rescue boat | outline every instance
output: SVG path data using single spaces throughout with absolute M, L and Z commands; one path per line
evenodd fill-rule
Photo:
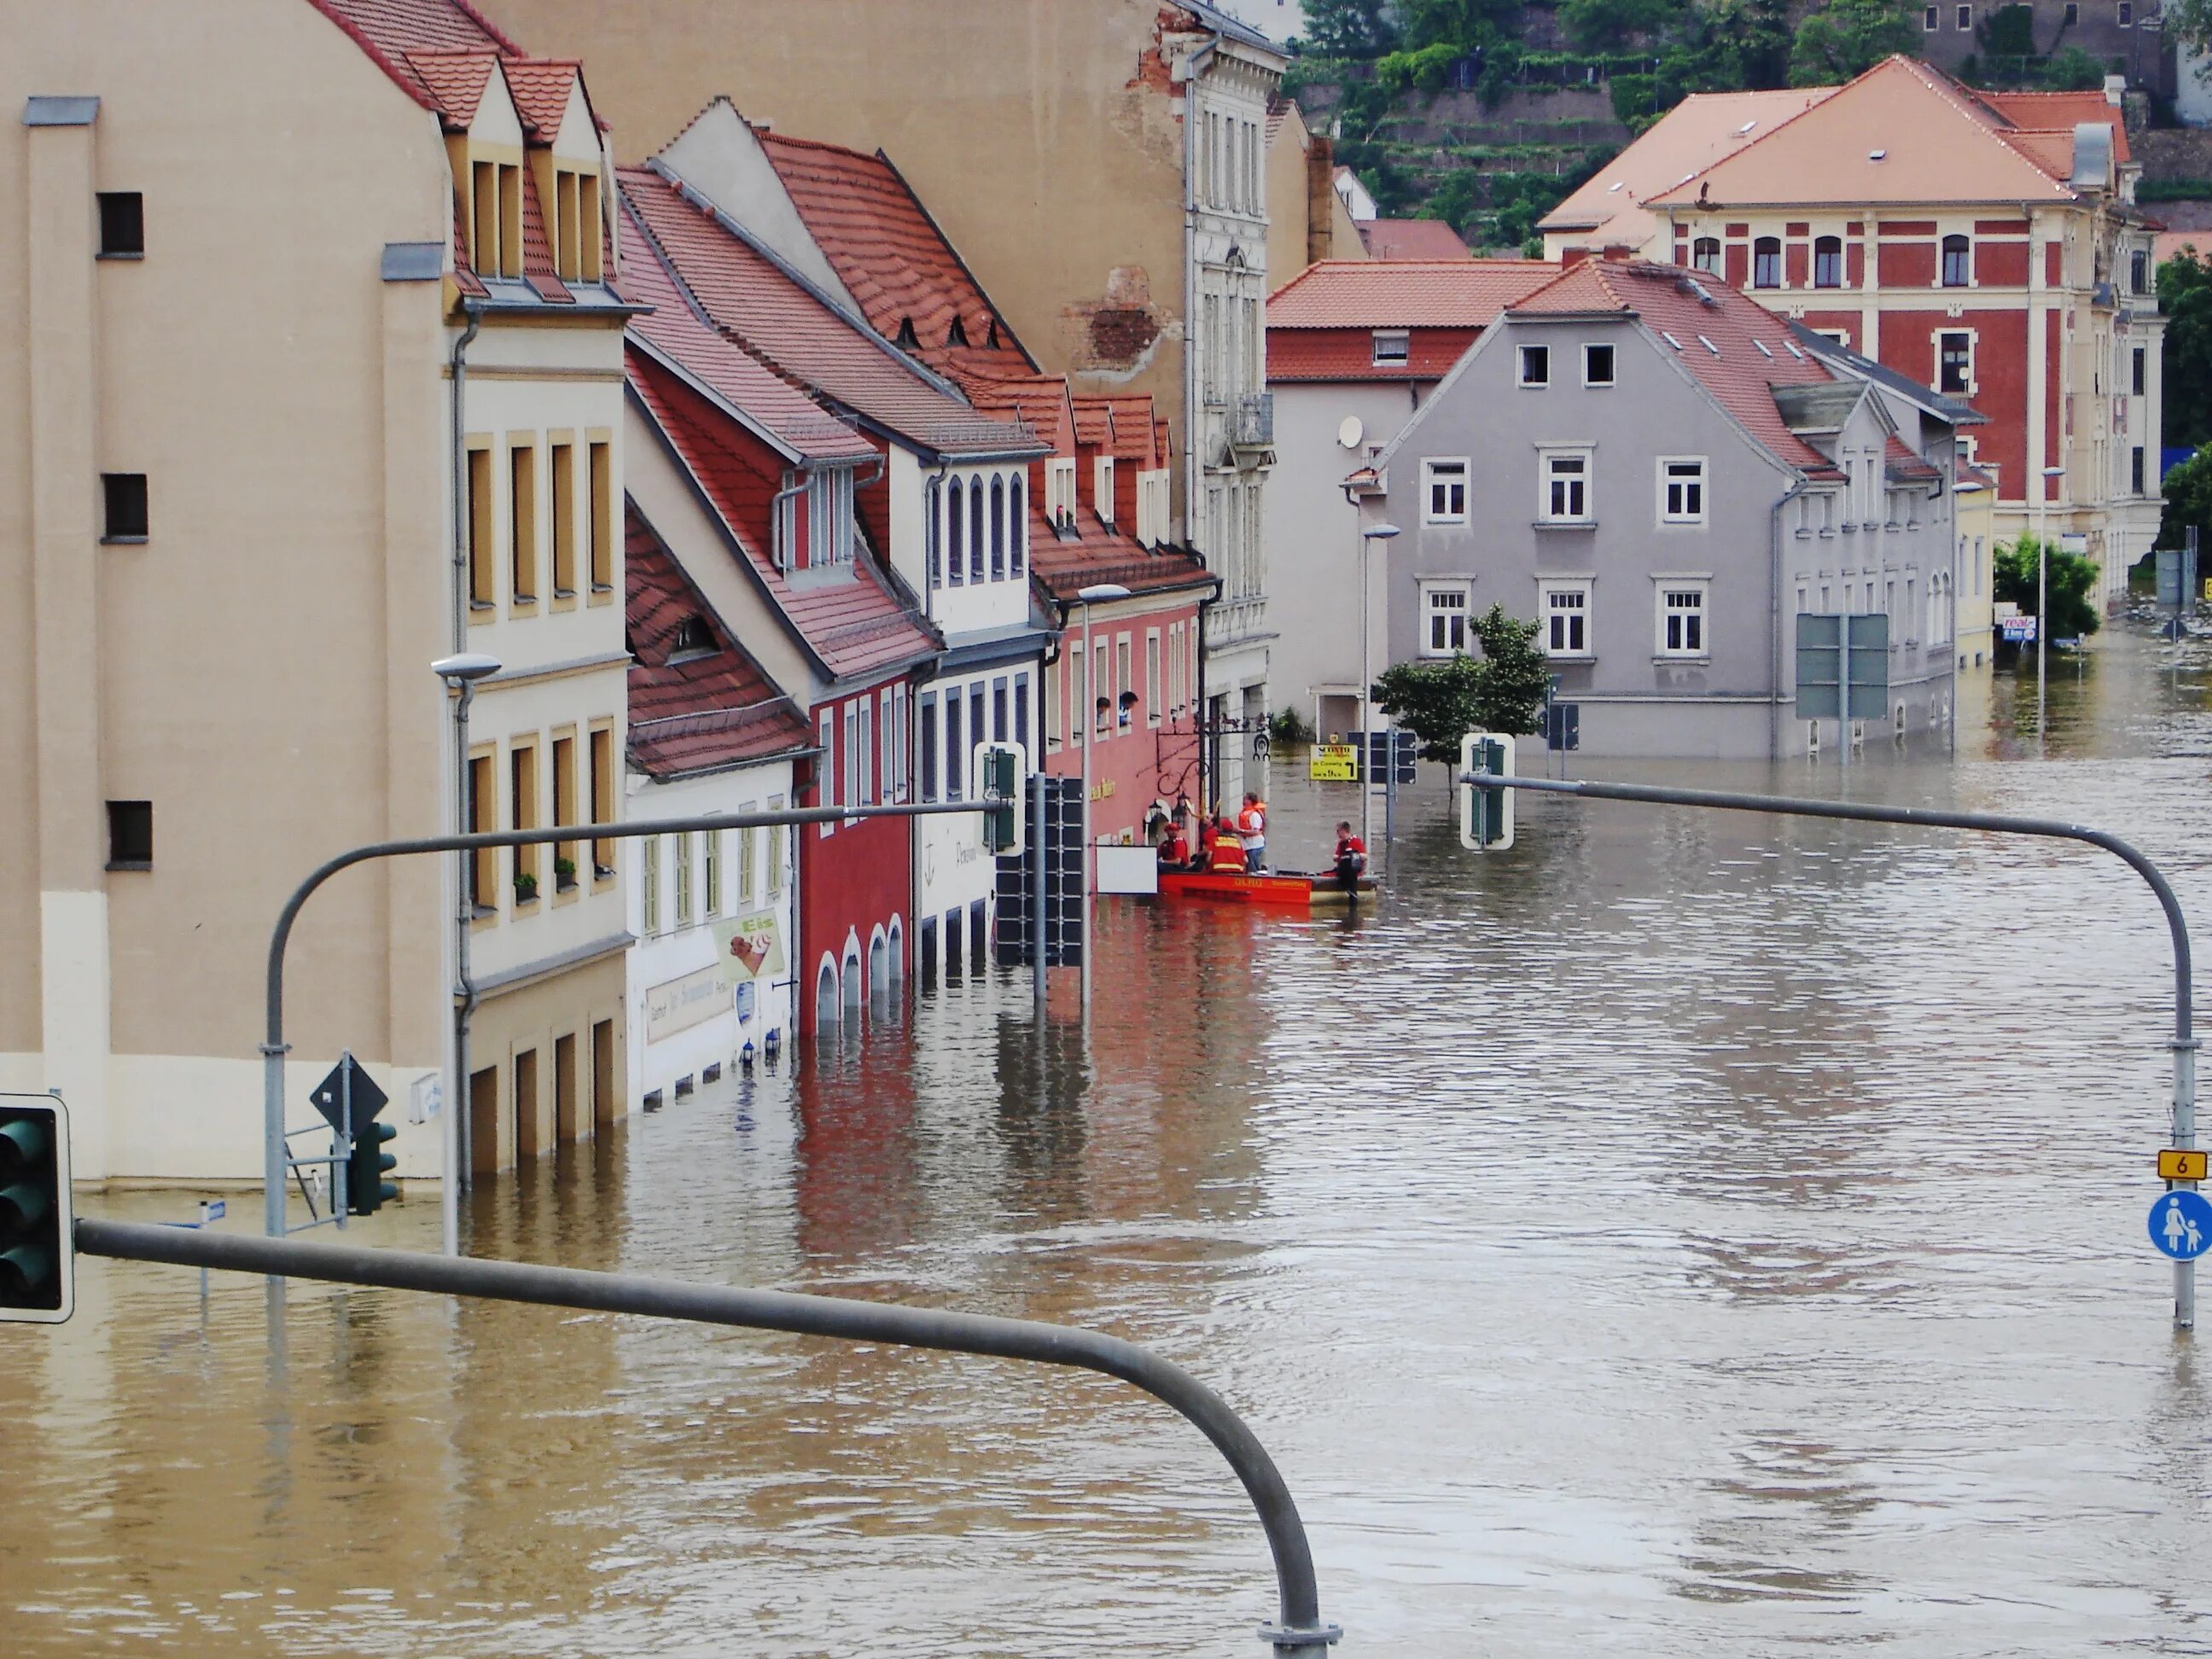
M 1351 898 L 1333 874 L 1316 875 L 1292 872 L 1252 873 L 1161 871 L 1157 880 L 1160 896 L 1297 908 L 1347 904 Z M 1376 885 L 1371 876 L 1363 875 L 1356 881 L 1360 895 L 1372 895 Z

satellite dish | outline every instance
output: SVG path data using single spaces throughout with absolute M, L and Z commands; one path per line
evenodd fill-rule
M 1347 450 L 1355 450 L 1360 444 L 1364 431 L 1362 423 L 1357 416 L 1346 416 L 1338 428 L 1337 435 L 1340 445 Z

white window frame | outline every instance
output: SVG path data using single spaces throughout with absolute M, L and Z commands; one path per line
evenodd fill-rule
M 1585 526 L 1595 523 L 1594 493 L 1594 445 L 1547 445 L 1539 447 L 1539 495 L 1537 522 L 1542 525 Z M 1582 490 L 1582 513 L 1561 514 L 1553 512 L 1551 502 L 1554 465 L 1561 460 L 1579 459 L 1579 475 Z
M 1702 456 L 1660 456 L 1655 461 L 1657 522 L 1665 526 L 1702 526 L 1709 522 L 1711 471 L 1709 458 Z M 1686 493 L 1694 491 L 1695 510 L 1675 510 L 1673 497 L 1677 484 Z M 1676 477 L 1670 469 L 1693 466 L 1697 469 L 1695 477 Z
M 1077 510 L 1076 483 L 1076 463 L 1073 458 L 1050 459 L 1047 463 L 1047 516 L 1057 526 L 1063 517 L 1073 518 Z
M 1407 368 L 1410 364 L 1410 331 L 1406 330 L 1389 330 L 1376 329 L 1371 334 L 1371 366 L 1378 368 Z
M 1935 387 L 1942 395 L 1972 398 L 1978 392 L 1978 329 L 1948 326 L 1931 331 L 1931 357 L 1937 372 Z M 1942 392 L 1943 337 L 1954 335 L 1964 337 L 1966 342 L 1966 385 L 1963 392 Z
M 1710 575 L 1675 575 L 1654 574 L 1655 632 L 1654 655 L 1662 659 L 1692 661 L 1710 659 L 1712 619 Z M 1669 647 L 1668 624 L 1671 615 L 1697 616 L 1698 641 L 1697 647 Z M 1676 607 L 1670 603 L 1674 595 L 1691 593 L 1697 595 L 1696 605 Z
M 1585 388 L 1611 388 L 1618 385 L 1619 349 L 1613 342 L 1587 342 L 1582 346 L 1583 384 Z M 1612 365 L 1607 377 L 1601 380 L 1595 378 L 1592 374 L 1592 354 L 1600 350 L 1607 352 Z
M 1468 485 L 1471 471 L 1470 457 L 1436 457 L 1422 460 L 1422 522 L 1426 525 L 1462 525 L 1468 522 Z M 1436 490 L 1440 482 L 1449 489 L 1452 470 L 1457 471 L 1458 499 L 1456 510 L 1436 510 Z
M 1102 454 L 1094 458 L 1093 472 L 1094 511 L 1104 525 L 1111 526 L 1115 522 L 1115 457 Z
M 1458 654 L 1472 654 L 1468 648 L 1472 638 L 1473 582 L 1467 579 L 1431 579 L 1420 581 L 1420 629 L 1418 654 L 1426 659 L 1447 659 Z M 1434 644 L 1435 624 L 1437 620 L 1456 620 L 1461 638 L 1458 646 Z M 1456 596 L 1458 605 L 1437 607 L 1434 599 L 1444 595 Z
M 1587 660 L 1595 655 L 1592 641 L 1592 579 L 1584 577 L 1550 577 L 1539 575 L 1537 617 L 1540 626 L 1540 647 L 1548 658 L 1565 660 Z M 1581 645 L 1553 647 L 1554 618 L 1580 622 Z M 1577 603 L 1561 605 L 1553 603 L 1559 597 L 1571 597 Z
M 1550 386 L 1552 347 L 1545 343 L 1522 343 L 1516 346 L 1516 384 L 1522 388 L 1540 389 Z M 1529 372 L 1532 355 L 1540 355 L 1542 372 L 1540 377 L 1532 378 Z

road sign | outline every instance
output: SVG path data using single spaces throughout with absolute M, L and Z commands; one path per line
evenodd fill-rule
M 1315 744 L 1310 751 L 1309 780 L 1321 781 L 1356 781 L 1359 774 L 1358 750 L 1352 744 Z
M 2177 1261 L 2193 1261 L 2212 1249 L 2212 1202 L 2197 1191 L 2184 1189 L 2162 1194 L 2152 1206 L 2147 1224 L 2153 1244 L 2163 1254 Z
M 1808 613 L 1796 617 L 1796 674 L 1795 714 L 1802 720 L 1834 719 L 1845 714 L 1852 720 L 1880 720 L 1887 714 L 1889 620 L 1886 614 Z
M 2208 1164 L 2212 1164 L 2212 1153 L 2205 1150 L 2178 1149 L 2163 1149 L 2159 1152 L 2157 1174 L 2163 1180 L 2198 1182 L 2208 1179 Z
M 388 1097 L 349 1053 L 343 1054 L 340 1060 L 312 1092 L 312 1101 L 334 1130 L 350 1138 L 359 1134 L 361 1127 L 374 1118 L 386 1105 Z M 341 1121 L 342 1103 L 349 1097 L 352 1108 L 351 1125 Z M 350 1071 L 350 1097 L 346 1092 L 346 1073 Z
M 2033 643 L 2036 639 L 2038 618 L 2031 615 L 2017 615 L 1999 619 L 2000 637 L 2007 642 L 2021 643 Z
M 1461 787 L 1461 841 L 1469 850 L 1508 849 L 1514 844 L 1513 790 L 1463 783 Z M 1470 732 L 1462 738 L 1461 773 L 1483 772 L 1510 777 L 1515 772 L 1515 739 L 1511 735 Z
M 1547 750 L 1563 752 L 1579 750 L 1579 704 L 1571 702 L 1550 702 L 1542 710 L 1544 732 Z

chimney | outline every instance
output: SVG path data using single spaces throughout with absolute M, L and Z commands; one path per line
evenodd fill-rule
M 2104 78 L 2103 88 L 2106 100 L 2108 105 L 2117 108 L 2123 106 L 2126 86 L 2125 76 L 2119 75 L 2108 75 Z
M 1571 246 L 1562 251 L 1561 261 L 1562 270 L 1570 270 L 1589 258 L 1595 251 L 1584 246 Z

